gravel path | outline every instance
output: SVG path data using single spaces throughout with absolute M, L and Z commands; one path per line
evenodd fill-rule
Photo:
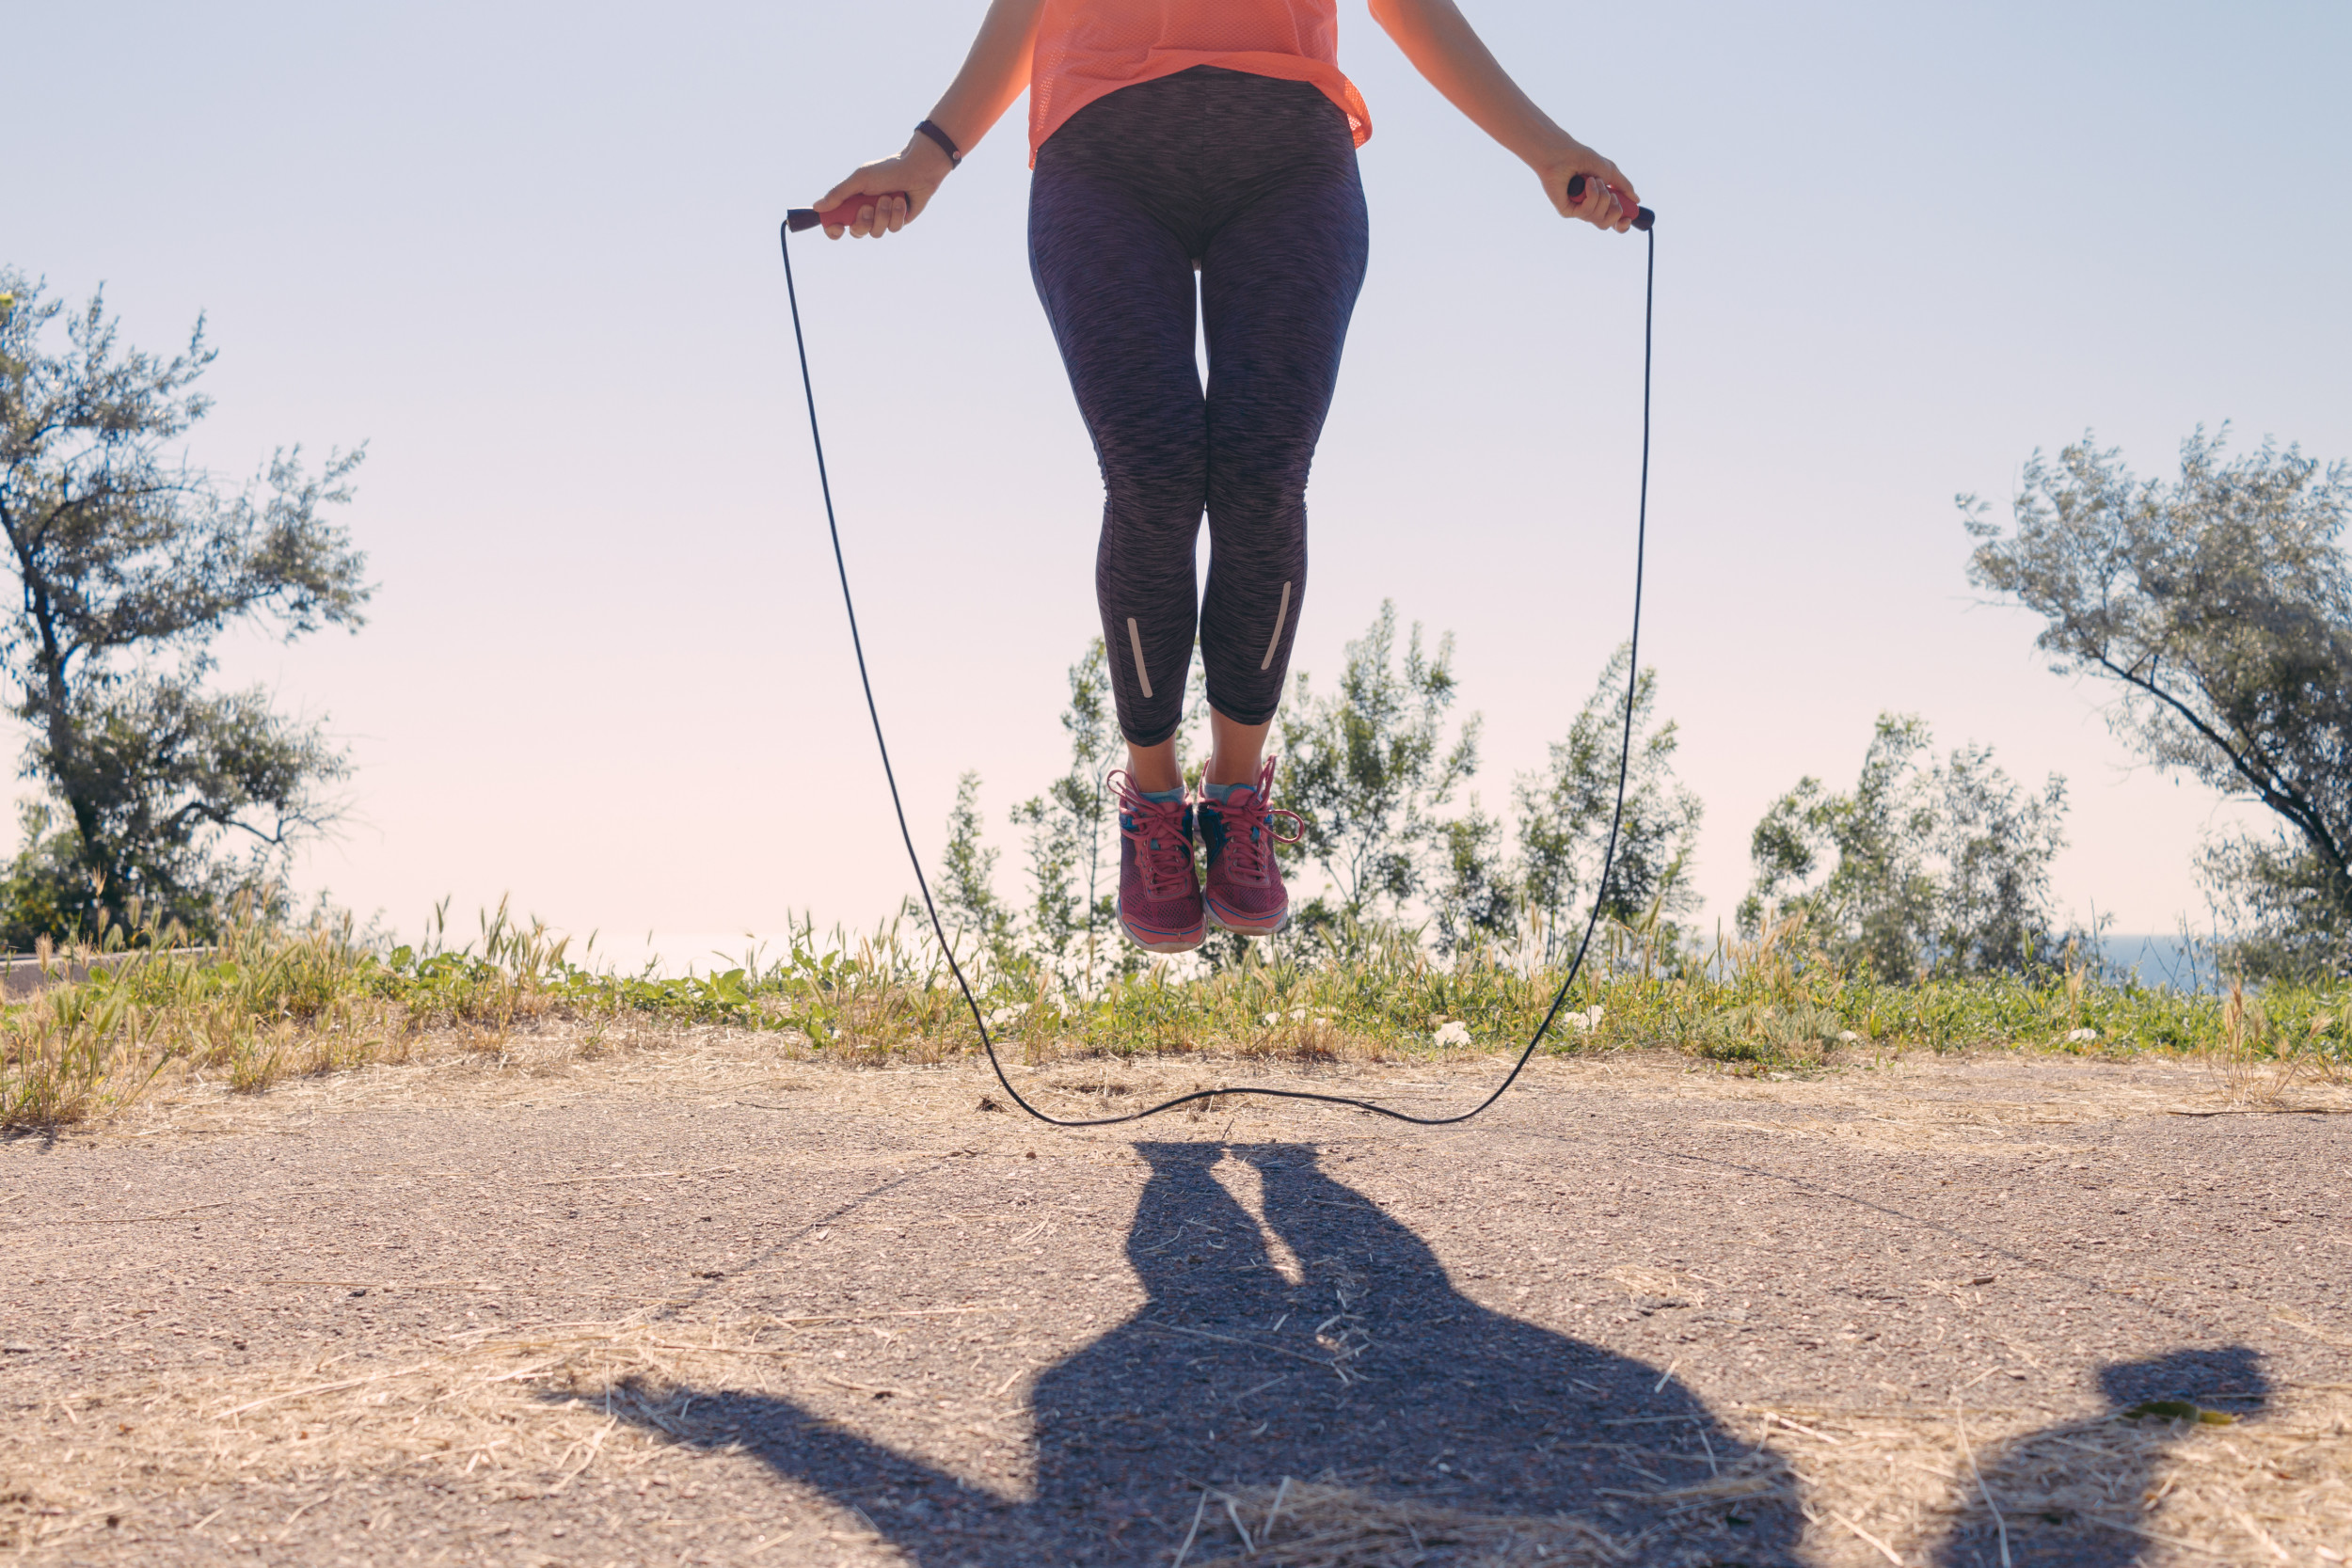
M 1111 1564 L 1254 1559 L 1283 1563 L 1999 1563 L 2170 1562 L 2342 1563 L 2352 1547 L 2351 1094 L 2316 1085 L 2249 1101 L 2201 1070 L 2005 1056 L 1846 1068 L 1788 1082 L 1730 1078 L 1667 1061 L 1544 1062 L 1485 1119 L 1447 1131 L 1247 1099 L 1128 1129 L 1068 1134 L 977 1105 L 990 1085 L 969 1066 L 885 1073 L 779 1062 L 752 1039 L 709 1034 L 605 1060 L 520 1069 L 381 1069 L 250 1100 L 188 1100 L 95 1132 L 0 1144 L 0 1548 L 37 1562 Z M 1210 1064 L 1063 1065 L 1023 1085 L 1102 1104 L 1209 1081 Z M 1497 1070 L 1481 1063 L 1324 1073 L 1431 1103 Z M 2152 1400 L 2185 1401 L 2231 1422 L 2122 1414 Z

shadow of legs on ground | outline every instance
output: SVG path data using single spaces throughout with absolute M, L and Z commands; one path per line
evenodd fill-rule
M 1776 1457 L 1736 1442 L 1680 1384 L 1656 1368 L 1490 1310 L 1460 1294 L 1423 1242 L 1324 1170 L 1311 1147 L 1138 1144 L 1152 1169 L 1124 1248 L 1149 1299 L 1136 1314 L 1041 1374 L 1034 1386 L 1036 1487 L 1028 1500 L 1000 1499 L 777 1399 L 697 1389 L 695 1407 L 771 1466 L 858 1510 L 916 1563 L 1166 1563 L 1191 1533 L 1190 1563 L 1237 1557 L 1249 1531 L 1263 1561 L 1494 1563 L 1607 1560 L 1661 1565 L 1793 1562 L 1797 1531 L 1791 1512 L 1768 1495 L 1781 1480 Z M 1263 1191 L 1263 1227 L 1227 1183 Z
M 2099 1374 L 2110 1409 L 2100 1417 L 2032 1432 L 1976 1456 L 1993 1509 L 1970 1480 L 1969 1508 L 1947 1535 L 1934 1560 L 1939 1568 L 1997 1568 L 2005 1558 L 2017 1568 L 2121 1568 L 2138 1562 L 2153 1544 L 2141 1534 L 2155 1471 L 2174 1441 L 2202 1410 L 2241 1418 L 2263 1410 L 2269 1393 L 2257 1351 L 2242 1345 L 2109 1364 Z

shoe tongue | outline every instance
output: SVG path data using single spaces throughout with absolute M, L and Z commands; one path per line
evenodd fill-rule
M 1171 821 L 1161 802 L 1146 801 L 1135 809 L 1122 813 L 1130 831 L 1147 831 L 1173 827 L 1179 830 L 1173 838 L 1181 840 L 1182 816 L 1180 811 Z M 1173 843 L 1157 832 L 1152 832 L 1145 841 L 1152 852 L 1175 852 Z

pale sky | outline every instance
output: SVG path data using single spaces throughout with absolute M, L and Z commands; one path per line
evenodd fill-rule
M 103 279 L 131 341 L 167 351 L 203 310 L 221 352 L 195 455 L 242 473 L 279 443 L 371 446 L 348 521 L 380 587 L 361 634 L 227 646 L 224 673 L 330 720 L 357 757 L 346 833 L 303 856 L 301 884 L 410 933 L 444 894 L 461 923 L 500 896 L 629 955 L 651 929 L 675 961 L 733 933 L 882 916 L 910 887 L 857 695 L 791 358 L 774 224 L 859 161 L 895 150 L 949 79 L 983 8 L 972 0 L 776 6 L 87 4 L 10 13 L 10 151 L 0 256 L 75 300 Z M 1464 0 L 1498 56 L 1565 127 L 1620 161 L 1661 214 L 1648 657 L 1708 816 L 1696 875 L 1708 920 L 1731 916 L 1757 815 L 1805 772 L 1849 785 L 1880 709 L 1920 713 L 1945 746 L 1979 738 L 2021 780 L 2063 772 L 2074 800 L 2059 899 L 2152 931 L 2200 907 L 2191 863 L 2201 834 L 2243 815 L 2139 768 L 2104 724 L 2101 691 L 2047 673 L 2027 616 L 1972 596 L 1954 493 L 2008 499 L 2024 458 L 2095 430 L 2151 474 L 2199 422 L 2352 456 L 2352 313 L 2344 305 L 2352 10 L 2341 5 L 1575 6 Z M 1626 626 L 1637 451 L 1641 242 L 1559 221 L 1528 174 L 1423 85 L 1354 0 L 1343 3 L 1341 61 L 1369 100 L 1373 262 L 1310 495 L 1313 575 L 1294 665 L 1327 680 L 1381 600 L 1457 641 L 1464 705 L 1486 716 L 1481 799 L 1493 808 L 1567 727 Z M 1019 841 L 1003 814 L 1061 769 L 1062 671 L 1090 637 L 1098 479 L 1027 274 L 1020 104 L 907 232 L 878 246 L 795 241 L 828 447 L 876 679 L 920 843 L 934 858 L 959 771 L 978 768 L 1012 895 Z

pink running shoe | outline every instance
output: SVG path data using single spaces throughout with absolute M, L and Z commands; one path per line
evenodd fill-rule
M 1206 937 L 1203 906 L 1193 858 L 1193 813 L 1184 800 L 1155 801 L 1145 799 L 1130 774 L 1120 768 L 1108 776 L 1118 789 L 1121 850 L 1118 914 L 1124 935 L 1138 946 L 1153 953 L 1181 953 L 1198 948 Z
M 1294 812 L 1267 805 L 1276 760 L 1268 758 L 1255 785 L 1237 785 L 1224 803 L 1202 795 L 1196 811 L 1207 852 L 1205 904 L 1207 919 L 1224 929 L 1248 936 L 1269 936 L 1281 930 L 1290 919 L 1287 895 L 1274 853 L 1275 844 L 1295 844 L 1303 834 L 1304 823 Z M 1273 817 L 1287 817 L 1294 830 L 1287 835 L 1276 830 Z

